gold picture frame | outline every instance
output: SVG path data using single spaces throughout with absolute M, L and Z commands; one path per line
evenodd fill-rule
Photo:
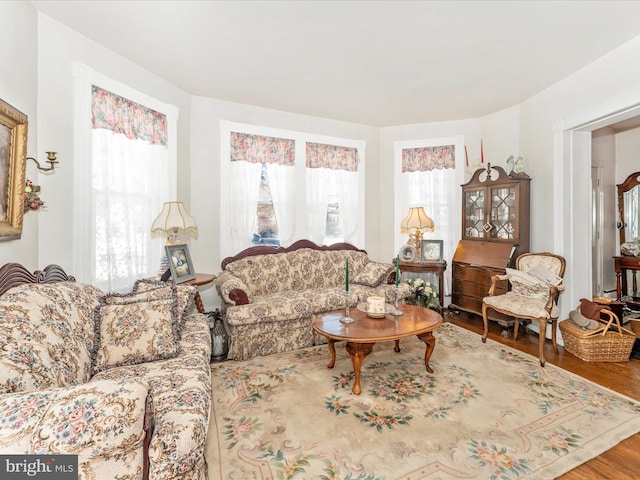
M 27 138 L 28 121 L 27 116 L 4 101 L 0 99 L 0 241 L 19 239 L 22 233 L 23 225 Z

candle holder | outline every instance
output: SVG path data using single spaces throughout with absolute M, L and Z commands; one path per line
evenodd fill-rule
M 403 313 L 398 307 L 399 302 L 398 301 L 398 294 L 399 288 L 398 284 L 395 285 L 394 294 L 394 311 L 390 312 L 391 314 L 395 316 L 399 316 L 403 315 Z
M 350 318 L 349 305 L 349 301 L 348 297 L 349 293 L 348 290 L 345 290 L 345 315 L 340 318 L 340 322 L 344 324 L 350 324 L 354 323 L 355 320 L 351 317 Z

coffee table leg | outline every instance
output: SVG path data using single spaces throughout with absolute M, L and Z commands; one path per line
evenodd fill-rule
M 328 365 L 327 364 L 327 368 L 333 368 L 335 364 L 336 358 L 335 344 L 334 346 L 335 340 L 333 339 L 328 339 L 328 346 L 331 357 L 331 359 Z
M 374 343 L 359 343 L 347 342 L 346 349 L 351 357 L 354 369 L 355 379 L 352 389 L 352 393 L 358 395 L 361 393 L 360 380 L 361 365 L 363 360 L 373 350 Z
M 431 331 L 426 333 L 416 336 L 426 344 L 425 361 L 426 370 L 430 373 L 434 373 L 432 369 L 429 365 L 429 360 L 432 353 L 435 347 L 436 340 Z

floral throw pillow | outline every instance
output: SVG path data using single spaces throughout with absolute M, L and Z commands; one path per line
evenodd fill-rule
M 181 332 L 189 312 L 194 305 L 195 297 L 197 291 L 197 287 L 190 285 L 180 285 L 168 284 L 161 281 L 144 279 L 140 279 L 135 282 L 133 289 L 132 295 L 143 295 L 147 294 L 155 297 L 158 293 L 158 288 L 165 292 L 167 288 L 171 289 L 172 295 L 177 295 L 177 305 L 178 331 Z
M 92 359 L 92 375 L 106 369 L 118 366 L 137 364 L 176 357 L 180 352 L 176 316 L 177 306 L 175 298 L 165 298 L 119 304 L 111 304 L 106 302 L 95 309 L 95 347 Z
M 358 284 L 373 287 L 377 286 L 386 281 L 386 280 L 393 269 L 393 265 L 386 263 L 382 263 L 370 261 L 371 262 L 366 263 L 363 269 L 354 277 L 352 281 L 354 284 Z

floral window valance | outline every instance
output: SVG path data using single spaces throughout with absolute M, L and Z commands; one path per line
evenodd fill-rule
M 306 166 L 309 168 L 326 168 L 336 170 L 343 170 L 352 172 L 356 172 L 358 167 L 359 159 L 357 148 L 306 142 Z
M 425 147 L 406 149 L 402 149 L 402 172 L 430 171 L 437 169 L 451 169 L 455 168 L 455 145 L 446 145 L 442 146 Z
M 140 139 L 152 144 L 167 145 L 167 124 L 166 115 L 96 86 L 92 84 L 92 129 L 105 129 L 122 134 L 131 139 Z
M 231 161 L 245 161 L 253 163 L 264 163 L 277 164 L 285 166 L 293 166 L 295 161 L 295 141 L 291 139 L 264 136 L 233 132 L 230 132 L 231 139 L 230 144 L 231 151 L 230 156 Z

